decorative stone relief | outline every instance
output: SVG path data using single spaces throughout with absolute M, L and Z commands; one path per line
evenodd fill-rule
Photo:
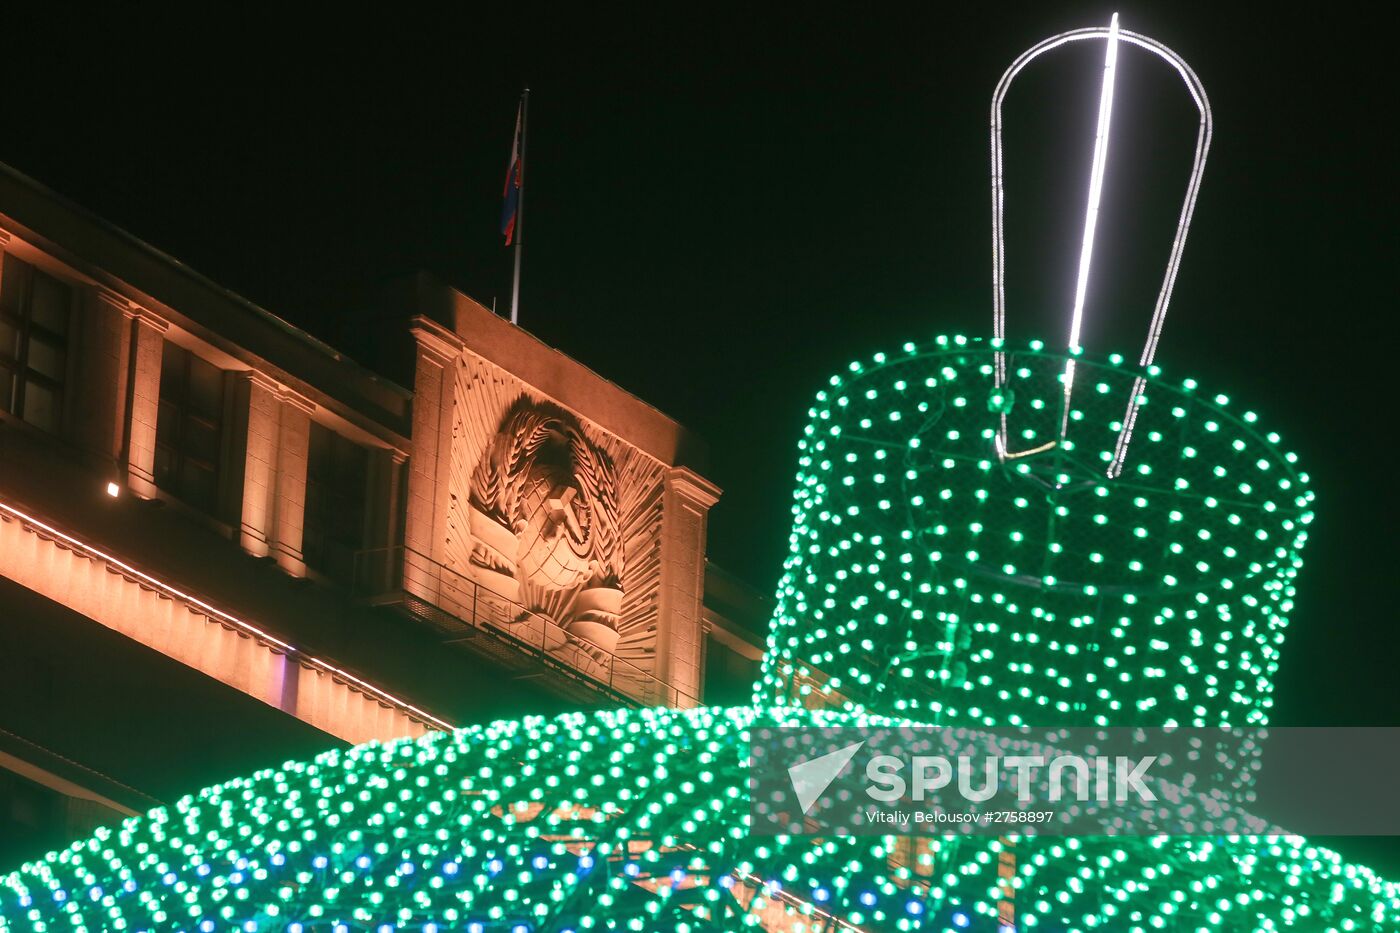
M 650 693 L 656 669 L 664 465 L 537 393 L 497 367 L 467 352 L 463 353 L 456 368 L 446 558 L 448 567 L 479 585 L 476 598 L 496 601 L 491 617 L 542 638 L 545 651 L 579 648 L 580 665 L 606 664 L 608 678 L 620 688 L 639 695 Z

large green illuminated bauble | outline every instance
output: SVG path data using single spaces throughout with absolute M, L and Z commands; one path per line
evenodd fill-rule
M 0 931 L 572 931 L 996 931 L 1009 904 L 1019 931 L 1363 931 L 1400 929 L 1400 888 L 1299 837 L 1015 838 L 749 837 L 748 730 L 754 726 L 888 724 L 892 722 L 1263 724 L 1310 507 L 1305 478 L 1274 436 L 1222 398 L 1108 361 L 1077 360 L 1068 432 L 1063 432 L 1063 359 L 1032 348 L 1007 357 L 1011 393 L 992 393 L 993 347 L 951 338 L 854 366 L 823 391 L 803 439 L 792 545 L 758 700 L 752 707 L 700 710 L 628 710 L 517 720 L 325 755 L 215 787 L 75 844 L 0 880 Z M 1135 384 L 1141 407 L 1122 476 L 1108 481 L 1102 454 L 1119 451 L 1115 425 Z M 991 439 L 1005 414 L 1013 453 L 1056 441 L 1054 449 L 1001 461 Z

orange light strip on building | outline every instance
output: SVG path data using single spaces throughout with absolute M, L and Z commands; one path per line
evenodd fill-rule
M 450 732 L 455 728 L 449 723 L 359 678 L 352 674 L 279 639 L 263 630 L 139 570 L 111 555 L 53 527 L 43 521 L 0 501 L 0 512 L 18 519 L 25 524 L 59 540 L 76 551 L 100 560 L 153 588 L 198 609 L 207 616 L 247 634 L 269 648 L 285 654 L 306 666 L 332 676 L 358 691 L 435 729 Z

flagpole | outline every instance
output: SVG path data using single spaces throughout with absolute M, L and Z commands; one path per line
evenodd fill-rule
M 521 106 L 521 133 L 519 158 L 520 172 L 520 183 L 517 200 L 514 235 L 514 265 L 510 319 L 512 324 L 518 324 L 519 293 L 520 285 L 523 238 L 523 209 L 525 185 L 523 174 L 526 163 L 526 146 L 528 123 L 528 105 L 529 87 L 523 90 Z

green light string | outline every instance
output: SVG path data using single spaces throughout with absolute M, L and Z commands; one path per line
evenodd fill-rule
M 1003 890 L 998 868 L 1002 848 L 1014 844 L 1017 923 L 1025 930 L 1394 930 L 1400 889 L 1299 838 L 1076 838 L 964 839 L 747 837 L 747 730 L 760 725 L 889 725 L 888 719 L 844 712 L 740 709 L 617 711 L 509 721 L 385 745 L 371 744 L 266 771 L 216 787 L 92 837 L 0 880 L 0 931 L 374 931 L 789 930 L 992 930 Z
M 748 730 L 771 725 L 867 726 L 913 721 L 971 724 L 1264 724 L 1313 502 L 1306 476 L 1253 415 L 1195 385 L 1080 356 L 1067 440 L 1033 456 L 999 460 L 992 439 L 1004 412 L 1022 450 L 1058 438 L 1057 379 L 1066 358 L 1034 344 L 1007 354 L 1010 384 L 999 394 L 991 381 L 997 344 L 943 337 L 850 367 L 820 394 L 801 442 L 792 541 L 756 704 L 732 709 L 614 711 L 516 720 L 319 756 L 218 786 L 84 840 L 0 879 L 0 931 L 436 931 L 570 933 L 587 930 L 997 931 L 1000 904 L 1012 898 L 1019 931 L 1335 931 L 1400 929 L 1400 887 L 1299 837 L 762 838 L 748 836 Z M 1127 468 L 1113 481 L 1103 471 L 1119 437 L 1123 385 L 1146 378 Z
M 1208 395 L 1192 380 L 1170 384 L 1155 365 L 1144 371 L 1075 353 L 1079 383 L 1065 441 L 1058 441 L 1065 356 L 1035 343 L 1015 351 L 996 342 L 942 337 L 852 365 L 818 394 L 802 439 L 791 544 L 758 697 L 760 701 L 832 705 L 965 725 L 1265 725 L 1314 497 L 1294 455 L 1223 395 Z M 1126 469 L 1117 480 L 1106 477 L 1122 427 L 1122 402 L 1140 375 L 1145 381 Z M 1034 456 L 999 460 L 994 435 L 1006 413 L 1015 449 L 1043 449 Z M 1008 385 L 998 392 L 993 377 L 997 349 L 1006 350 Z

